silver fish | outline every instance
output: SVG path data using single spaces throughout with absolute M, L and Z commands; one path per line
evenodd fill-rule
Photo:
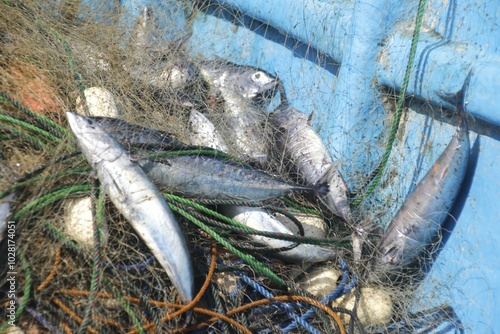
M 193 271 L 188 249 L 183 233 L 174 216 L 160 193 L 143 172 L 141 168 L 131 162 L 129 155 L 115 139 L 107 133 L 93 120 L 83 116 L 68 112 L 67 117 L 80 149 L 96 172 L 105 192 L 109 197 L 117 209 L 131 224 L 165 270 L 184 301 L 189 302 L 193 297 Z
M 265 103 L 275 93 L 275 89 L 278 83 L 277 79 L 271 76 L 262 70 L 247 66 L 241 66 L 219 61 L 201 63 L 200 70 L 201 74 L 209 84 L 211 90 L 210 95 L 223 97 L 224 111 L 219 115 L 214 115 L 213 121 L 226 140 L 230 145 L 230 153 L 237 156 L 242 156 L 256 161 L 263 165 L 267 162 L 269 136 L 266 128 L 267 122 L 267 115 L 263 112 Z
M 234 220 L 246 226 L 256 230 L 280 233 L 293 235 L 293 232 L 284 225 L 280 221 L 263 209 L 241 206 L 224 206 L 221 211 L 225 215 Z M 277 257 L 289 262 L 298 263 L 321 262 L 335 259 L 342 254 L 341 250 L 331 248 L 327 248 L 309 244 L 301 244 L 289 250 L 273 254 Z M 272 248 L 288 247 L 294 244 L 293 242 L 255 235 L 248 236 L 255 241 L 263 244 Z
M 262 70 L 254 67 L 239 65 L 221 60 L 214 60 L 200 63 L 200 72 L 207 83 L 209 83 L 212 93 L 221 93 L 224 98 L 228 94 L 232 94 L 236 98 L 242 100 L 255 102 L 260 97 L 264 98 L 274 94 L 274 90 L 277 88 L 278 80 Z
M 459 110 L 459 126 L 451 141 L 443 152 L 406 200 L 389 225 L 381 241 L 375 250 L 375 256 L 373 260 L 373 272 L 370 277 L 384 280 L 391 279 L 397 279 L 399 274 L 418 259 L 425 251 L 435 243 L 441 232 L 441 226 L 449 215 L 450 210 L 458 194 L 466 172 L 470 153 L 470 146 L 467 125 L 463 110 Z
M 123 145 L 138 145 L 142 144 L 147 145 L 157 145 L 165 147 L 178 149 L 187 147 L 187 145 L 182 142 L 175 139 L 169 133 L 130 123 L 120 119 L 107 117 L 89 117 L 87 118 L 98 124 L 106 132 Z
M 291 106 L 284 105 L 269 115 L 270 122 L 274 129 L 274 133 L 276 152 L 278 163 L 290 166 L 289 170 L 298 174 L 304 181 L 307 185 L 315 185 L 319 183 L 327 183 L 329 187 L 329 193 L 319 196 L 320 200 L 325 204 L 332 213 L 342 218 L 349 223 L 351 218 L 350 210 L 347 200 L 347 187 L 342 177 L 338 171 L 337 165 L 333 161 L 328 150 L 319 136 L 311 127 L 305 115 Z
M 205 146 L 222 151 L 223 152 L 228 152 L 228 148 L 224 140 L 213 124 L 206 116 L 199 112 L 195 109 L 192 109 L 190 115 L 189 121 L 190 139 L 190 144 L 192 145 Z
M 283 181 L 262 171 L 229 161 L 206 156 L 193 155 L 170 157 L 155 161 L 145 159 L 138 161 L 147 175 L 154 183 L 168 187 L 172 191 L 190 197 L 198 197 L 210 199 L 258 201 L 284 196 L 293 192 L 302 190 L 309 191 L 323 191 L 322 187 L 300 185 Z

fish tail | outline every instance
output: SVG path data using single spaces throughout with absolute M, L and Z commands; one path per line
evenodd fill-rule
M 350 222 L 351 218 L 350 209 L 347 200 L 347 186 L 338 170 L 338 164 L 333 163 L 323 174 L 316 184 L 316 192 L 318 197 L 323 203 L 333 214 L 342 218 L 347 222 Z
M 458 126 L 460 130 L 468 131 L 468 128 L 466 118 L 466 108 L 467 102 L 466 98 L 466 93 L 469 87 L 471 78 L 473 72 L 471 68 L 468 73 L 466 79 L 465 79 L 461 89 L 457 93 L 451 94 L 439 94 L 443 101 L 452 105 L 455 106 L 458 112 Z

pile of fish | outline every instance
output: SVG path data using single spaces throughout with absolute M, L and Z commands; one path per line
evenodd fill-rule
M 346 226 L 355 228 L 347 196 L 348 188 L 321 137 L 314 131 L 305 115 L 287 102 L 279 80 L 261 69 L 234 64 L 219 59 L 193 64 L 186 59 L 166 60 L 150 67 L 159 50 L 153 49 L 149 29 L 150 12 L 146 9 L 139 19 L 129 47 L 132 59 L 125 69 L 160 93 L 184 96 L 193 82 L 203 80 L 208 89 L 201 101 L 186 97 L 183 106 L 189 114 L 189 144 L 175 139 L 168 133 L 129 123 L 118 118 L 67 113 L 68 122 L 80 149 L 96 173 L 106 194 L 116 208 L 129 222 L 167 273 L 183 301 L 193 300 L 194 288 L 191 258 L 183 231 L 158 188 L 189 198 L 250 202 L 263 201 L 302 192 L 317 198 L 324 207 L 325 213 L 345 222 Z M 457 102 L 460 124 L 449 145 L 405 202 L 374 249 L 364 277 L 369 285 L 383 282 L 390 284 L 404 280 L 404 275 L 440 237 L 441 229 L 457 196 L 467 168 L 470 147 L 464 111 Z M 288 226 L 267 210 L 237 205 L 220 205 L 220 212 L 238 222 L 256 230 L 294 234 Z M 345 250 L 302 243 L 292 249 L 274 254 L 286 262 L 300 263 L 329 261 L 345 254 Z M 253 234 L 252 240 L 272 248 L 288 247 L 295 243 Z M 150 153 L 193 150 L 210 151 L 214 154 L 158 155 L 152 158 Z M 0 217 L 8 217 L 10 197 L 0 200 Z M 267 109 L 279 90 L 282 103 L 270 113 Z

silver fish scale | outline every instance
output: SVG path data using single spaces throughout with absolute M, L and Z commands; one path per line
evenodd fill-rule
M 106 194 L 120 213 L 125 217 L 159 262 L 185 302 L 189 302 L 193 297 L 193 271 L 190 256 L 182 230 L 178 224 L 174 215 L 158 190 L 150 181 L 145 174 L 135 163 L 131 162 L 130 157 L 123 147 L 94 120 L 68 112 L 68 122 L 76 138 L 77 143 L 85 157 L 95 170 Z
M 204 78 L 210 85 L 212 90 L 216 92 L 221 92 L 223 96 L 229 92 L 234 94 L 244 100 L 250 101 L 258 95 L 269 91 L 276 88 L 278 81 L 273 77 L 261 70 L 250 66 L 242 66 L 222 61 L 209 61 L 201 64 L 200 68 L 200 72 Z
M 429 249 L 439 236 L 442 224 L 444 223 L 457 196 L 466 172 L 470 151 L 470 145 L 465 117 L 463 116 L 462 121 L 451 141 L 443 152 L 406 200 L 390 224 L 380 243 L 377 247 L 373 263 L 374 269 L 371 278 L 397 278 L 398 274 L 415 262 L 424 251 Z
M 227 137 L 232 138 L 228 142 L 232 148 L 231 153 L 238 156 L 241 155 L 262 163 L 267 161 L 269 136 L 264 126 L 266 123 L 266 115 L 261 111 L 256 109 L 249 104 L 242 100 L 234 99 L 230 94 L 226 94 L 226 105 L 225 112 L 221 118 L 221 122 L 217 125 Z
M 220 95 L 224 102 L 224 112 L 220 115 L 213 115 L 212 119 L 218 129 L 224 136 L 230 147 L 230 153 L 238 156 L 242 155 L 258 162 L 263 166 L 266 164 L 268 152 L 269 136 L 266 128 L 267 118 L 263 111 L 267 99 L 259 99 L 258 96 L 267 94 L 272 96 L 278 83 L 276 79 L 261 70 L 247 66 L 242 66 L 216 61 L 203 63 L 200 68 L 201 74 L 210 85 L 211 95 Z
M 293 167 L 305 180 L 309 184 L 316 184 L 319 180 L 325 171 L 331 164 L 332 160 L 328 151 L 320 137 L 311 129 L 305 116 L 300 112 L 293 108 L 286 108 L 270 114 L 270 123 L 276 128 L 276 148 L 283 156 L 283 158 L 289 160 Z
M 301 112 L 290 106 L 283 107 L 270 114 L 269 120 L 274 129 L 276 150 L 274 153 L 277 157 L 278 161 L 288 167 L 287 172 L 295 172 L 303 179 L 306 184 L 319 186 L 319 184 L 326 182 L 329 187 L 328 194 L 319 197 L 324 204 L 329 208 L 332 213 L 342 218 L 349 223 L 350 219 L 350 210 L 347 201 L 347 187 L 336 167 L 330 155 L 328 150 L 319 136 L 310 126 L 307 119 Z
M 191 155 L 165 158 L 160 162 L 145 160 L 139 162 L 150 179 L 155 183 L 163 185 L 175 192 L 191 197 L 198 197 L 210 199 L 258 201 L 284 196 L 298 190 L 314 190 L 314 187 L 297 185 L 280 180 L 262 171 L 209 157 Z

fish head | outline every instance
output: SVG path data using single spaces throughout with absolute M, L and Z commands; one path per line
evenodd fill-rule
M 261 70 L 252 68 L 245 68 L 239 74 L 235 76 L 234 81 L 234 88 L 238 94 L 242 96 L 245 99 L 254 99 L 262 96 L 267 95 L 273 96 L 278 83 L 278 80 L 267 73 Z
M 201 74 L 213 89 L 226 92 L 244 99 L 249 100 L 264 96 L 269 98 L 273 96 L 279 83 L 278 79 L 260 69 L 249 66 L 242 66 L 234 64 L 217 61 L 218 62 L 208 62 L 202 65 L 200 69 Z
M 124 150 L 116 140 L 109 134 L 93 119 L 71 112 L 67 112 L 67 116 L 68 122 L 73 133 L 82 152 L 90 163 L 94 165 L 102 161 L 114 161 L 124 154 Z

